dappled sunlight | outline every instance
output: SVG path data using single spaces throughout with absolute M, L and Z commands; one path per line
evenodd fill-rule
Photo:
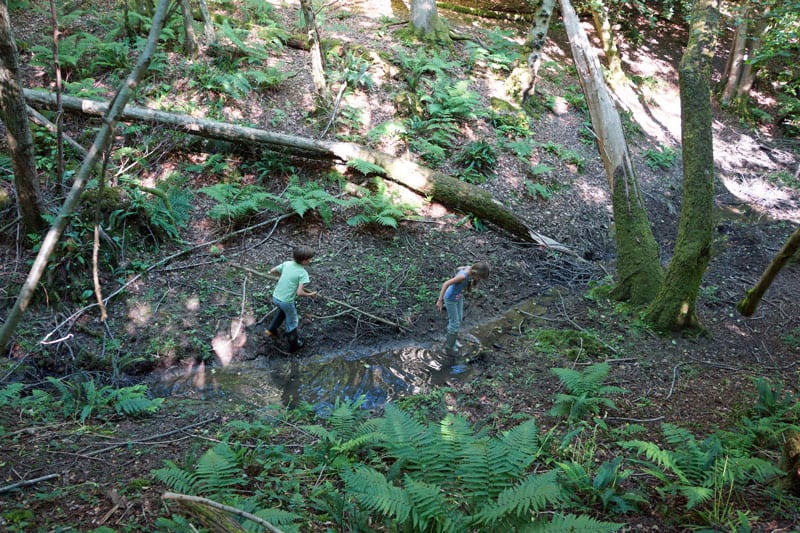
M 737 324 L 728 322 L 725 326 L 728 331 L 733 334 L 742 337 L 746 337 L 750 336 L 748 332 L 743 331 Z
M 608 188 L 604 186 L 602 187 L 587 182 L 587 180 L 578 180 L 573 186 L 578 192 L 579 197 L 586 203 L 605 206 L 610 210 L 610 204 L 611 200 Z
M 353 0 L 348 3 L 348 8 L 358 12 L 367 18 L 379 19 L 383 17 L 398 17 L 403 15 L 403 13 L 396 13 L 392 6 L 392 2 L 389 0 Z
M 212 348 L 219 360 L 221 366 L 226 367 L 233 361 L 247 342 L 247 335 L 244 323 L 238 319 L 232 320 L 228 331 L 221 331 L 216 334 L 211 342 Z
M 742 176 L 736 178 L 722 175 L 719 180 L 732 195 L 743 202 L 747 203 L 748 207 L 754 211 L 770 218 L 780 220 L 788 220 L 800 224 L 800 195 L 797 190 L 778 187 L 761 176 L 746 177 Z
M 153 315 L 153 311 L 151 305 L 147 302 L 135 302 L 130 307 L 128 313 L 128 318 L 132 326 L 137 327 L 143 327 L 149 323 Z
M 185 302 L 185 306 L 188 311 L 196 312 L 200 309 L 200 305 L 199 296 L 194 295 L 187 298 Z

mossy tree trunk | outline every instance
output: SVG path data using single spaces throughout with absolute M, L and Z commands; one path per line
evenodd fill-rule
M 526 44 L 530 50 L 527 61 L 528 71 L 528 79 L 525 85 L 522 95 L 523 102 L 526 102 L 534 96 L 535 88 L 542 57 L 542 53 L 547 37 L 550 21 L 556 4 L 556 0 L 529 0 L 530 8 L 533 14 L 533 21 L 527 37 Z
M 450 40 L 449 33 L 449 28 L 445 22 L 439 17 L 435 0 L 411 0 L 410 9 L 410 23 L 412 31 L 417 37 L 424 41 L 441 42 L 447 42 Z
M 710 72 L 716 40 L 716 30 L 719 14 L 715 0 L 695 0 L 688 42 L 679 66 L 679 85 L 681 104 L 683 160 L 683 181 L 682 206 L 674 254 L 669 264 L 663 286 L 646 312 L 646 320 L 658 331 L 674 331 L 701 327 L 696 311 L 696 302 L 703 275 L 710 259 L 713 227 L 714 162 L 713 153 Z
M 603 50 L 608 71 L 608 77 L 612 84 L 617 83 L 625 78 L 622 68 L 622 63 L 617 44 L 617 37 L 612 27 L 608 12 L 608 7 L 604 0 L 590 0 L 589 5 L 592 15 L 594 26 Z
M 565 25 L 578 75 L 587 102 L 599 152 L 603 162 L 612 197 L 617 248 L 617 284 L 611 296 L 637 304 L 648 304 L 657 294 L 664 276 L 659 257 L 659 247 L 651 231 L 636 173 L 633 166 L 619 115 L 605 83 L 600 65 L 582 28 L 576 13 L 568 0 L 561 0 L 561 7 Z
M 23 234 L 37 233 L 45 227 L 36 167 L 34 145 L 26 110 L 26 104 L 20 81 L 19 54 L 12 34 L 7 3 L 3 0 L 0 4 L 0 116 L 5 126 L 6 138 L 10 153 L 19 212 L 21 217 Z

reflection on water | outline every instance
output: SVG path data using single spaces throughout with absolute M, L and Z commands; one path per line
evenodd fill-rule
M 215 366 L 192 362 L 150 376 L 150 390 L 157 396 L 183 396 L 206 400 L 224 400 L 262 407 L 277 404 L 295 406 L 303 402 L 313 405 L 318 412 L 324 412 L 340 400 L 354 401 L 363 397 L 362 408 L 379 409 L 387 402 L 401 396 L 428 392 L 452 379 L 464 379 L 471 373 L 463 355 L 457 359 L 446 356 L 440 347 L 414 345 L 371 355 L 344 354 L 321 356 L 301 356 L 271 361 L 263 357 L 247 366 L 234 364 Z M 479 341 L 470 335 L 464 335 L 462 354 L 473 353 L 479 348 Z
M 442 350 L 429 347 L 411 346 L 366 357 L 340 357 L 311 360 L 305 359 L 292 360 L 289 373 L 283 377 L 283 404 L 295 406 L 303 402 L 309 403 L 320 413 L 331 408 L 337 400 L 355 401 L 363 397 L 362 408 L 379 409 L 387 402 L 401 396 L 424 393 L 444 384 L 450 379 L 463 379 L 469 375 L 469 367 L 457 359 L 446 356 Z

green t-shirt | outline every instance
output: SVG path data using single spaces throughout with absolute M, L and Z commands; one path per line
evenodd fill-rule
M 273 292 L 273 296 L 279 300 L 285 302 L 293 302 L 296 298 L 296 293 L 299 285 L 310 283 L 310 278 L 304 266 L 294 261 L 287 261 L 275 267 L 275 270 L 281 274 Z

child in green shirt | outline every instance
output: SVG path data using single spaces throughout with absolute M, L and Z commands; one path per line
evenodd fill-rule
M 293 260 L 282 263 L 269 270 L 271 274 L 281 274 L 273 292 L 273 302 L 278 308 L 277 312 L 265 334 L 272 339 L 277 335 L 278 329 L 285 319 L 285 325 L 290 353 L 298 351 L 304 343 L 299 338 L 297 329 L 298 325 L 298 318 L 295 300 L 299 296 L 314 297 L 318 293 L 305 290 L 305 285 L 311 281 L 306 268 L 315 254 L 314 250 L 307 246 L 302 245 L 295 247 L 293 253 Z

